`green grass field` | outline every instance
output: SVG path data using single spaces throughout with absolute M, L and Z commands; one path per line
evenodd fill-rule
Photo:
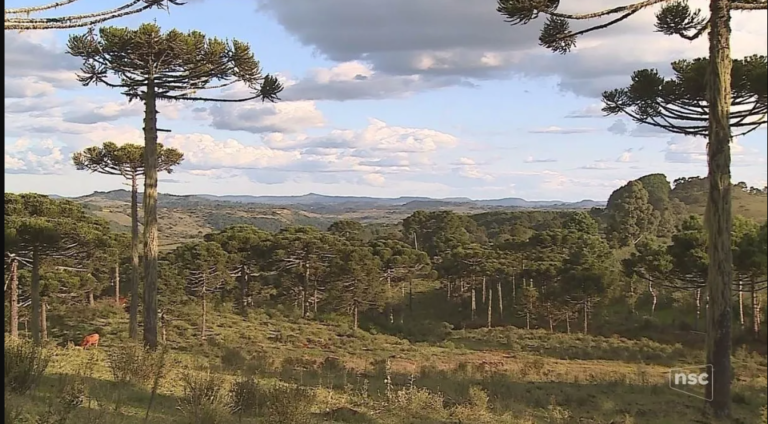
M 199 310 L 192 306 L 178 309 L 166 329 L 166 353 L 147 355 L 127 339 L 127 314 L 106 303 L 95 307 L 64 310 L 49 314 L 49 347 L 51 361 L 37 387 L 25 395 L 8 395 L 9 375 L 23 374 L 23 366 L 9 363 L 14 344 L 6 339 L 6 422 L 27 423 L 427 423 L 708 423 L 701 399 L 669 389 L 667 379 L 668 367 L 700 364 L 704 354 L 699 350 L 649 341 L 507 328 L 449 331 L 443 341 L 432 343 L 413 343 L 397 337 L 352 330 L 342 320 L 331 317 L 322 322 L 302 320 L 286 310 L 255 311 L 247 320 L 222 307 L 208 315 L 209 333 L 204 342 L 199 335 Z M 734 422 L 748 424 L 765 423 L 766 381 L 766 357 L 737 350 L 734 359 Z M 101 335 L 100 347 L 86 350 L 66 345 L 94 331 Z M 230 411 L 237 401 L 244 406 L 240 413 Z M 157 395 L 150 395 L 157 376 Z

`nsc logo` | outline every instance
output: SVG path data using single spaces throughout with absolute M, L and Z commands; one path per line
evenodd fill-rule
M 713 374 L 713 369 L 712 365 L 700 365 L 696 366 L 674 368 L 670 369 L 668 377 L 670 388 L 677 391 L 709 401 L 713 398 L 710 392 L 709 396 L 706 391 L 706 385 L 712 382 Z

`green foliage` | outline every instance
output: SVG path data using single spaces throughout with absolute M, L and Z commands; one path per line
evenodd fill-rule
M 182 395 L 180 399 L 178 408 L 187 419 L 187 422 L 197 424 L 218 424 L 226 422 L 228 417 L 226 409 L 227 399 L 227 393 L 224 379 L 220 376 L 209 371 L 202 373 L 189 371 L 182 374 Z
M 299 386 L 288 386 L 280 384 L 276 384 L 266 391 L 265 410 L 265 422 L 271 424 L 307 424 L 313 421 L 311 413 L 312 409 L 317 401 L 317 394 L 313 389 Z
M 144 158 L 145 154 L 143 145 L 125 144 L 118 146 L 112 142 L 106 142 L 101 146 L 93 146 L 73 154 L 72 159 L 75 166 L 78 170 L 86 170 L 93 172 L 110 175 L 120 175 L 127 179 L 139 177 L 144 174 Z M 183 153 L 173 148 L 167 148 L 158 143 L 157 164 L 158 172 L 172 173 L 174 167 L 178 166 L 183 160 Z
M 115 349 L 108 352 L 107 363 L 110 369 L 113 379 L 120 384 L 126 384 L 145 385 L 152 381 L 154 376 L 158 374 L 162 365 L 160 362 L 161 357 L 159 353 L 150 350 L 136 343 L 128 343 L 119 349 Z
M 24 340 L 12 339 L 6 336 L 4 346 L 4 386 L 7 393 L 13 393 L 19 395 L 24 395 L 34 388 L 39 382 L 48 367 L 52 357 L 51 353 L 47 350 L 28 341 Z
M 608 91 L 603 94 L 604 112 L 610 115 L 624 113 L 638 123 L 655 127 L 677 134 L 706 137 L 710 131 L 707 122 L 708 112 L 707 75 L 709 63 L 708 58 L 700 58 L 692 60 L 680 60 L 672 63 L 674 77 L 665 79 L 654 69 L 645 69 L 634 72 L 632 76 L 632 82 L 629 87 Z M 730 127 L 733 131 L 733 136 L 740 136 L 754 131 L 766 122 L 766 113 L 768 109 L 768 63 L 765 56 L 752 55 L 741 60 L 734 59 L 732 64 L 731 79 L 731 98 Z M 679 28 L 680 20 L 671 18 L 674 14 L 669 8 L 665 8 L 659 16 L 666 24 L 677 23 L 672 27 Z M 688 7 L 679 2 L 669 7 Z M 695 26 L 703 24 L 697 15 Z
M 608 216 L 607 237 L 621 247 L 630 246 L 637 242 L 641 237 L 654 235 L 660 218 L 659 212 L 655 211 L 649 200 L 649 195 L 641 182 L 637 181 L 630 181 L 617 197 L 606 209 Z

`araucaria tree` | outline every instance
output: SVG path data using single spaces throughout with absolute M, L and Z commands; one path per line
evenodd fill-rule
M 44 5 L 5 9 L 4 30 L 20 30 L 68 29 L 75 28 L 90 27 L 114 19 L 135 14 L 154 8 L 168 11 L 168 5 L 182 5 L 186 3 L 178 0 L 130 0 L 118 7 L 90 13 L 52 17 L 35 18 L 30 15 L 49 11 L 75 3 L 80 0 L 60 0 Z M 92 0 L 92 4 L 98 2 Z
M 730 231 L 732 224 L 730 168 L 731 67 L 730 28 L 731 11 L 768 10 L 767 0 L 709 0 L 709 16 L 703 15 L 701 10 L 692 10 L 685 0 L 645 0 L 604 10 L 578 14 L 558 12 L 560 0 L 498 0 L 497 10 L 513 25 L 526 24 L 542 15 L 548 16 L 539 36 L 540 45 L 564 55 L 574 47 L 578 36 L 613 26 L 650 7 L 663 5 L 656 15 L 656 30 L 667 35 L 676 35 L 688 40 L 696 40 L 709 30 L 709 60 L 706 75 L 708 110 L 707 132 L 708 140 L 709 193 L 707 198 L 706 217 L 709 256 L 708 287 L 710 302 L 708 318 L 707 360 L 713 367 L 713 375 L 706 388 L 712 411 L 716 417 L 729 417 L 731 413 L 731 318 L 730 285 L 733 275 Z M 600 22 L 577 31 L 570 30 L 570 21 L 596 21 Z
M 603 111 L 610 115 L 617 114 L 625 114 L 638 123 L 663 129 L 669 132 L 689 136 L 707 137 L 709 133 L 709 104 L 707 96 L 707 86 L 708 58 L 700 58 L 692 60 L 681 60 L 671 63 L 675 77 L 665 79 L 654 69 L 637 70 L 632 76 L 632 82 L 628 87 L 606 91 L 603 95 L 604 106 Z M 731 82 L 731 105 L 729 123 L 734 137 L 744 135 L 757 129 L 766 122 L 766 113 L 768 109 L 768 64 L 765 56 L 752 55 L 741 60 L 736 59 L 732 61 Z
M 131 263 L 132 267 L 129 330 L 129 334 L 132 339 L 138 339 L 138 325 L 139 285 L 140 279 L 139 258 L 140 254 L 139 245 L 138 194 L 138 179 L 144 175 L 144 146 L 132 144 L 126 144 L 119 146 L 112 142 L 106 142 L 101 146 L 93 146 L 73 154 L 73 162 L 77 169 L 108 175 L 118 175 L 130 181 L 131 189 Z M 158 143 L 157 164 L 157 172 L 163 172 L 172 173 L 174 167 L 179 165 L 183 160 L 183 153 L 173 148 L 166 148 Z
M 186 33 L 174 30 L 164 33 L 156 24 L 143 24 L 137 29 L 101 27 L 97 34 L 91 30 L 85 34 L 69 36 L 68 54 L 84 60 L 78 79 L 85 86 L 102 84 L 112 88 L 121 89 L 130 101 L 139 99 L 145 105 L 144 121 L 145 163 L 144 179 L 145 185 L 143 204 L 144 212 L 144 314 L 143 338 L 146 345 L 153 349 L 157 347 L 157 316 L 158 234 L 157 207 L 157 194 L 158 154 L 157 101 L 243 102 L 253 100 L 276 101 L 283 85 L 274 76 L 264 75 L 248 44 L 235 40 L 230 42 L 208 37 L 197 31 Z M 251 92 L 241 98 L 225 98 L 209 97 L 198 93 L 230 86 L 239 82 L 246 86 Z

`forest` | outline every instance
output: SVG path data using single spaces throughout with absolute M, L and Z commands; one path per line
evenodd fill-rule
M 178 306 L 191 302 L 201 305 L 199 337 L 205 340 L 208 305 L 227 303 L 245 317 L 253 308 L 278 307 L 293 311 L 302 318 L 317 319 L 331 315 L 343 316 L 353 326 L 412 337 L 414 329 L 445 321 L 455 329 L 512 325 L 558 332 L 590 332 L 592 319 L 598 319 L 599 331 L 620 333 L 620 327 L 604 325 L 614 317 L 671 313 L 678 329 L 698 331 L 708 302 L 705 287 L 707 263 L 706 242 L 702 217 L 687 212 L 686 204 L 670 196 L 671 184 L 663 174 L 651 174 L 622 186 L 612 194 L 605 209 L 586 211 L 496 211 L 466 216 L 448 211 L 417 211 L 396 225 L 364 225 L 351 220 L 336 221 L 325 231 L 300 225 L 271 233 L 248 225 L 234 225 L 161 254 L 159 262 L 159 309 L 171 312 Z M 53 200 L 39 194 L 5 194 L 5 254 L 9 261 L 10 307 L 5 319 L 12 332 L 18 332 L 19 319 L 28 320 L 34 338 L 46 338 L 45 322 L 36 322 L 41 310 L 61 304 L 94 304 L 96 299 L 109 298 L 118 303 L 134 294 L 132 285 L 142 278 L 132 267 L 131 241 L 127 234 L 110 232 L 108 225 L 71 200 Z M 738 335 L 758 339 L 765 319 L 766 257 L 766 225 L 737 215 L 734 226 L 733 247 L 736 276 L 732 284 L 736 323 L 744 330 Z M 136 301 L 130 301 L 131 322 L 139 322 L 140 284 Z M 414 300 L 414 285 L 420 298 L 434 296 L 429 306 Z M 751 189 L 754 196 L 764 196 L 760 190 Z

